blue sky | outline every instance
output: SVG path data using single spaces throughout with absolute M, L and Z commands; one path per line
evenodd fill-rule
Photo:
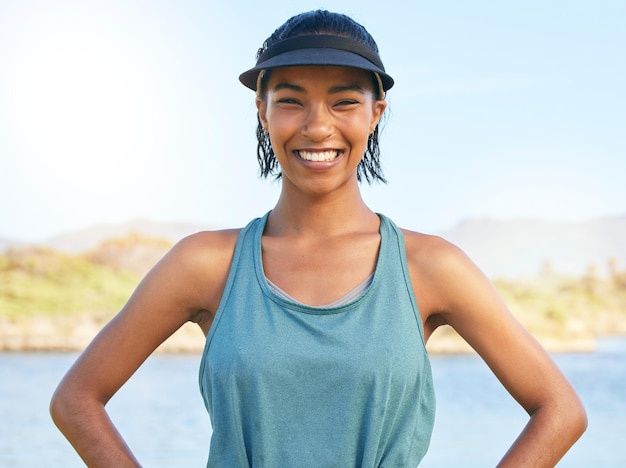
M 0 237 L 39 241 L 62 232 L 102 222 L 118 222 L 138 217 L 167 221 L 190 221 L 212 228 L 238 226 L 272 208 L 279 190 L 278 183 L 258 179 L 255 158 L 255 111 L 252 93 L 237 82 L 238 74 L 253 65 L 255 52 L 263 40 L 291 14 L 322 7 L 352 15 L 375 36 L 387 69 L 397 82 L 389 94 L 390 111 L 382 138 L 383 166 L 390 184 L 362 188 L 370 207 L 391 216 L 402 227 L 429 232 L 442 232 L 467 217 L 528 218 L 575 221 L 626 214 L 626 9 L 623 0 L 569 1 L 346 1 L 243 2 L 181 1 L 64 1 L 2 0 L 0 10 Z

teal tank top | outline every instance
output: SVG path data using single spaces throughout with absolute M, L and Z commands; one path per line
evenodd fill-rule
M 223 296 L 207 338 L 200 366 L 200 388 L 213 428 L 207 467 L 416 467 L 427 451 L 434 423 L 435 403 L 430 363 L 425 347 L 422 326 L 408 272 L 402 232 L 387 218 L 381 215 L 381 243 L 373 280 L 363 295 L 340 307 L 311 307 L 284 299 L 270 289 L 262 267 L 261 238 L 268 215 L 253 220 L 239 235 Z

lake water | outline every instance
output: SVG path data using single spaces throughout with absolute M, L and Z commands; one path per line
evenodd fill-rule
M 109 412 L 145 467 L 205 467 L 211 428 L 197 386 L 199 355 L 156 355 L 151 358 L 109 404 Z M 502 388 L 479 358 L 468 356 L 434 356 L 432 360 L 438 403 L 436 423 L 430 450 L 420 467 L 493 467 L 526 423 L 527 416 Z M 84 466 L 48 417 L 48 401 L 55 386 L 77 355 L 71 354 L 0 353 L 0 467 L 61 467 Z M 626 467 L 626 338 L 602 340 L 595 353 L 555 355 L 556 361 L 581 395 L 589 414 L 589 429 L 560 463 L 559 467 Z

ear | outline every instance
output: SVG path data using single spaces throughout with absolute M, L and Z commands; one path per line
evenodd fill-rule
M 370 126 L 370 133 L 372 133 L 376 127 L 385 110 L 387 106 L 387 102 L 383 99 L 374 101 L 373 106 L 373 111 L 372 118 Z
M 267 105 L 266 100 L 262 98 L 259 96 L 257 96 L 255 102 L 258 111 L 259 119 L 263 128 L 267 129 Z

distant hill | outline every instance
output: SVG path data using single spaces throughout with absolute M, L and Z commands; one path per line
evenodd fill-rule
M 626 266 L 626 215 L 614 217 L 600 218 L 578 223 L 557 222 L 538 220 L 512 220 L 508 221 L 478 218 L 465 220 L 451 229 L 438 234 L 462 248 L 490 278 L 508 278 L 533 277 L 541 273 L 557 273 L 575 275 L 585 274 L 591 264 L 595 266 L 599 275 L 603 276 L 608 273 L 608 262 L 612 259 L 622 271 Z M 97 248 L 108 240 L 120 238 L 133 234 L 167 241 L 173 243 L 190 234 L 213 227 L 189 223 L 170 223 L 136 219 L 124 223 L 114 224 L 102 224 L 57 236 L 39 245 L 67 253 L 84 253 Z M 0 240 L 0 251 L 19 243 L 13 241 L 4 241 Z
M 96 248 L 108 240 L 120 238 L 133 234 L 156 239 L 161 239 L 174 243 L 186 236 L 199 231 L 210 229 L 210 227 L 191 223 L 176 223 L 160 222 L 142 219 L 136 219 L 121 223 L 112 223 L 100 224 L 87 228 L 69 232 L 56 236 L 40 244 L 65 253 L 82 253 Z
M 607 276 L 609 261 L 613 261 L 620 270 L 626 266 L 626 216 L 601 218 L 579 223 L 554 222 L 537 220 L 516 220 L 506 221 L 490 219 L 472 219 L 461 222 L 451 230 L 439 234 L 460 247 L 492 278 L 502 277 L 513 278 L 536 276 L 541 272 L 577 275 L 586 274 L 592 265 L 600 276 Z
M 23 247 L 28 245 L 28 243 L 22 242 L 17 240 L 4 237 L 0 236 L 0 252 L 4 252 L 10 248 L 18 248 Z
M 97 248 L 89 251 L 82 256 L 92 263 L 108 267 L 115 271 L 124 271 L 134 273 L 143 277 L 172 246 L 171 242 L 161 238 L 157 239 L 134 233 L 122 237 L 110 238 L 101 243 Z

